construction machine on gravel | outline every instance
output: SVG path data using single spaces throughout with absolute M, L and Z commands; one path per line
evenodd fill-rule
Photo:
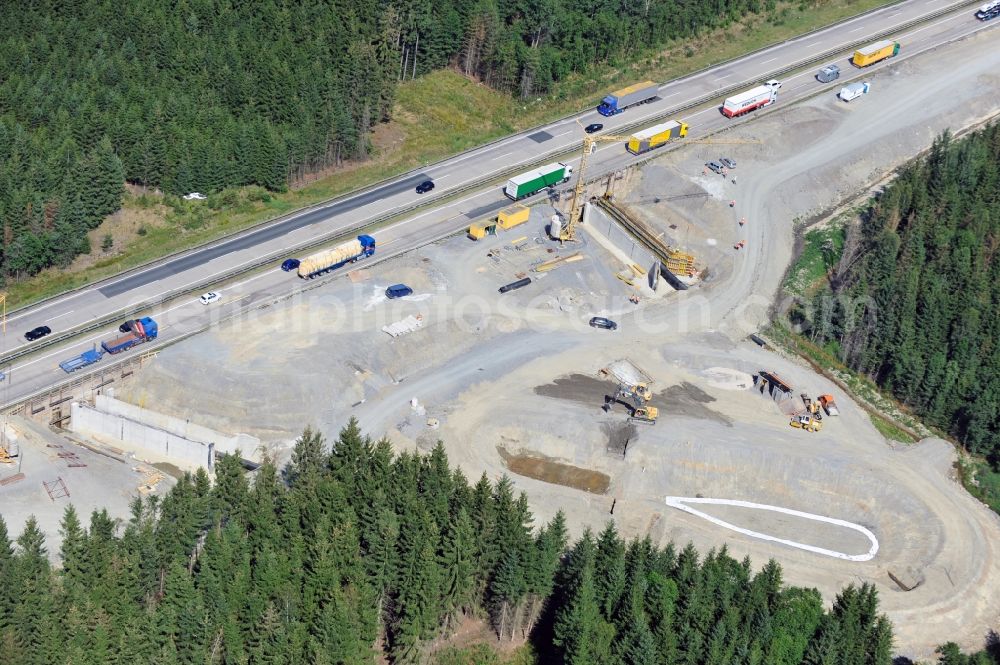
M 655 424 L 658 418 L 658 408 L 647 405 L 653 395 L 646 384 L 641 383 L 631 386 L 620 383 L 613 396 L 605 396 L 604 410 L 610 413 L 615 403 L 620 403 L 629 409 L 629 421 L 645 424 Z

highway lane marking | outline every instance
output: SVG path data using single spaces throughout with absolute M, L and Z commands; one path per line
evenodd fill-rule
M 513 150 L 512 152 L 505 153 L 496 157 L 492 158 L 492 161 L 498 160 L 513 154 Z
M 728 78 L 731 78 L 734 74 L 731 73 L 717 78 L 716 77 L 715 81 L 721 81 Z
M 75 310 L 71 310 L 69 311 L 64 313 L 56 316 L 49 319 L 49 321 L 53 321 L 68 315 L 74 313 Z
M 853 30 L 849 31 L 849 34 L 852 34 L 859 31 L 864 30 L 868 27 L 866 26 L 862 26 Z
M 10 368 L 12 372 L 53 356 L 71 352 L 67 349 L 61 349 Z M 401 221 L 386 228 L 385 230 L 394 229 L 408 224 L 434 212 L 440 212 L 441 209 L 427 211 L 410 219 Z M 954 42 L 964 37 L 986 29 L 992 26 L 987 23 L 983 23 L 968 31 L 960 34 L 949 42 Z M 485 192 L 478 192 L 453 203 L 454 206 L 481 196 Z M 160 312 L 161 315 L 178 308 L 196 302 L 195 298 L 183 302 L 167 310 Z M 914 56 L 937 47 L 940 44 L 933 44 L 922 49 L 910 53 L 909 55 Z M 91 337 L 83 340 L 79 343 L 89 342 L 103 337 L 106 333 Z M 717 112 L 717 107 L 709 107 L 694 115 L 698 115 L 710 111 Z M 276 269 L 250 279 L 277 271 Z M 61 371 L 56 366 L 55 371 Z M 382 244 L 387 244 L 392 241 L 388 241 Z M 46 306 L 57 303 L 53 302 Z
M 921 30 L 936 26 L 950 19 L 963 16 L 961 15 L 955 15 L 957 16 L 944 17 L 943 19 L 939 20 L 909 34 L 915 34 Z M 710 111 L 717 111 L 719 106 L 713 106 L 702 110 L 700 112 L 688 115 L 688 117 L 696 117 Z M 802 76 L 813 75 L 809 72 L 803 72 L 784 80 L 787 81 L 791 81 Z M 791 64 L 793 67 L 812 58 L 811 56 L 799 60 Z M 659 112 L 654 112 L 642 118 L 642 120 L 659 114 Z M 980 26 L 972 32 L 974 32 L 989 26 L 987 25 Z M 898 39 L 903 39 L 910 35 L 904 35 Z M 916 51 L 918 52 L 908 54 L 913 55 L 924 51 Z M 864 28 L 857 28 L 854 32 Z M 925 14 L 918 18 L 922 18 L 927 15 Z M 966 34 L 972 34 L 971 32 Z M 953 39 L 948 41 L 954 41 Z
M 130 277 L 141 275 L 151 270 L 153 270 L 169 264 L 160 264 L 162 265 L 152 266 L 146 269 L 110 282 L 105 283 L 98 287 L 67 295 L 65 298 L 48 303 L 42 304 L 23 313 L 9 318 L 8 321 L 15 321 L 28 315 L 36 313 L 44 309 L 60 303 L 78 296 L 81 296 L 104 287 L 105 286 L 110 286 Z M 498 147 L 506 145 L 518 141 L 524 140 L 527 136 L 513 136 L 498 143 L 491 146 L 484 146 L 482 151 L 469 154 L 458 158 L 454 161 L 447 163 L 442 166 L 453 166 L 468 159 L 481 156 L 481 152 L 487 152 Z M 361 192 L 342 200 L 319 206 L 313 209 L 301 212 L 290 217 L 285 221 L 290 221 L 315 211 L 338 206 L 348 203 L 362 196 L 371 193 L 369 192 Z M 904 38 L 910 36 L 927 28 L 932 27 L 945 21 L 940 21 L 915 31 L 904 36 Z M 261 229 L 252 229 L 254 230 L 249 230 L 242 236 L 226 239 L 229 240 L 234 240 L 250 234 Z M 831 26 L 828 30 L 833 31 L 837 29 L 837 26 Z M 513 153 L 511 152 L 493 159 L 498 159 Z M 656 115 L 661 112 L 657 111 L 650 115 Z M 938 0 L 929 0 L 928 4 L 929 4 Z M 811 46 L 820 42 L 815 42 L 806 46 Z M 956 17 L 954 16 L 950 17 L 946 17 L 944 20 Z M 689 83 L 698 79 L 689 79 Z M 327 220 L 320 220 L 316 223 L 321 223 Z M 196 251 L 203 248 L 194 248 Z M 979 31 L 978 30 L 972 31 L 973 32 Z M 856 32 L 856 30 L 851 32 Z M 972 34 L 971 32 L 967 34 Z M 850 23 L 851 21 L 846 22 Z
M 56 355 L 71 353 L 69 349 L 64 348 L 13 367 L 9 370 L 12 372 L 36 363 Z M 281 269 L 276 268 L 269 271 L 264 272 L 227 287 L 227 291 L 237 288 L 256 279 L 279 271 Z M 162 316 L 176 309 L 196 303 L 198 299 L 192 298 L 167 309 L 158 311 L 154 313 L 157 317 Z M 105 337 L 109 333 L 106 331 L 81 341 L 80 343 L 91 342 Z
M 897 39 L 902 40 L 908 38 L 922 31 L 932 27 L 936 27 L 940 24 L 942 24 L 949 20 L 956 19 L 961 19 L 963 20 L 967 18 L 965 15 L 960 14 L 958 15 L 950 16 L 938 22 L 917 29 L 905 34 Z M 988 27 L 988 23 L 978 27 L 971 32 L 965 34 L 971 34 L 982 28 Z M 955 41 L 954 39 L 949 41 Z
M 809 48 L 817 45 L 821 43 L 822 41 L 823 40 L 819 40 L 814 42 L 813 42 L 804 46 L 804 48 Z
M 36 307 L 29 307 L 29 309 L 22 313 L 11 316 L 6 319 L 7 323 L 9 324 L 28 315 L 36 313 L 42 310 L 60 303 L 82 294 L 80 293 L 75 293 L 73 294 L 69 294 L 63 297 L 48 303 L 41 304 Z
M 563 136 L 574 133 L 575 130 L 571 129 L 570 130 L 559 134 L 554 135 L 553 138 L 557 138 L 558 137 Z
M 778 59 L 779 58 L 771 58 L 771 59 L 764 61 L 761 63 L 760 64 L 764 65 L 774 61 Z

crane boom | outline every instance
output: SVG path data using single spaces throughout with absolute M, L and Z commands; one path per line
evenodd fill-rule
M 631 138 L 627 136 L 611 135 L 606 134 L 586 136 L 583 142 L 583 152 L 578 169 L 578 176 L 573 195 L 573 200 L 566 226 L 560 230 L 560 240 L 564 242 L 575 240 L 575 229 L 582 206 L 582 198 L 586 183 L 585 173 L 589 156 L 594 150 L 598 142 L 626 142 Z

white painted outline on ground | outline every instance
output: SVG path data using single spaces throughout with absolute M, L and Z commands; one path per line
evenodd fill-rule
M 782 507 L 739 500 L 668 496 L 664 498 L 667 505 L 704 519 L 723 527 L 751 537 L 778 543 L 819 554 L 849 561 L 861 562 L 872 560 L 879 549 L 879 544 L 875 535 L 868 529 L 860 525 L 842 520 Z M 859 532 L 868 538 L 872 544 L 867 553 L 853 555 L 785 539 L 736 526 L 691 507 L 687 503 L 692 503 L 735 506 L 782 513 L 815 521 L 823 522 L 847 528 Z

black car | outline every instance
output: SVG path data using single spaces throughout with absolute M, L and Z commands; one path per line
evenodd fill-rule
M 34 341 L 48 335 L 53 331 L 47 326 L 39 326 L 25 333 L 24 337 L 28 341 Z
M 589 324 L 592 327 L 608 330 L 617 330 L 617 323 L 604 317 L 594 317 L 590 319 Z
M 421 194 L 428 192 L 434 189 L 435 186 L 432 180 L 427 180 L 417 185 L 416 189 L 416 193 Z
M 587 125 L 584 129 L 584 131 L 589 134 L 597 132 L 603 130 L 603 124 L 597 123 Z

